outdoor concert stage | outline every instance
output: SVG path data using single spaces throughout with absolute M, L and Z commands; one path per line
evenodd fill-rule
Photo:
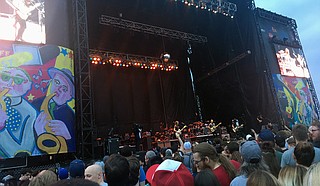
M 290 18 L 255 7 L 254 1 L 248 0 L 211 1 L 193 0 L 151 0 L 147 1 L 131 0 L 68 0 L 34 0 L 33 4 L 21 5 L 21 0 L 0 0 L 0 63 L 1 67 L 0 94 L 3 107 L 0 113 L 0 153 L 2 169 L 33 166 L 27 159 L 37 159 L 44 164 L 54 164 L 59 162 L 62 155 L 86 159 L 101 157 L 105 151 L 101 152 L 97 139 L 107 139 L 116 137 L 121 141 L 126 133 L 133 133 L 135 124 L 141 125 L 143 132 L 150 132 L 153 137 L 157 131 L 172 127 L 175 120 L 186 124 L 213 119 L 217 123 L 221 122 L 230 133 L 232 121 L 236 118 L 246 131 L 260 128 L 256 119 L 259 114 L 281 129 L 285 125 L 289 127 L 297 123 L 303 123 L 309 126 L 313 119 L 319 119 L 319 105 L 308 70 L 294 20 Z M 15 106 L 11 111 L 16 114 L 12 122 L 6 121 L 9 109 Z M 20 93 L 13 92 L 9 87 L 25 85 Z M 10 105 L 9 100 L 19 100 L 24 106 Z M 54 121 L 54 130 L 45 121 Z M 11 164 L 19 153 L 19 163 Z

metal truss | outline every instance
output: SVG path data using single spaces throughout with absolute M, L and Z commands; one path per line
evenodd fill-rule
M 79 154 L 82 158 L 94 158 L 94 136 L 95 132 L 94 128 L 93 103 L 92 99 L 91 76 L 89 58 L 88 34 L 87 19 L 87 15 L 86 0 L 74 0 L 72 1 L 74 20 L 73 25 L 75 34 L 74 43 L 75 65 L 75 70 L 76 88 L 77 86 L 76 95 L 76 106 L 77 120 L 76 129 L 78 134 L 77 137 L 77 147 Z
M 93 58 L 98 58 L 99 60 L 98 62 L 97 59 L 95 64 L 112 64 L 117 66 L 121 66 L 125 67 L 134 66 L 141 68 L 150 69 L 157 69 L 169 71 L 173 70 L 178 69 L 178 61 L 173 59 L 169 59 L 166 63 L 163 58 L 156 58 L 154 57 L 137 55 L 120 53 L 106 51 L 90 49 L 90 58 L 92 62 L 94 62 Z
M 105 15 L 101 15 L 99 21 L 100 24 L 104 25 L 108 25 L 124 29 L 131 30 L 138 32 L 141 32 L 150 34 L 157 35 L 170 38 L 188 41 L 191 41 L 199 43 L 204 43 L 208 42 L 207 37 L 179 31 L 170 29 L 163 28 L 132 21 L 114 17 L 109 16 Z
M 272 95 L 273 103 L 275 104 L 277 115 L 277 117 L 282 126 L 285 126 L 285 124 L 284 120 L 282 116 L 279 100 L 277 98 L 277 94 L 276 89 L 273 83 L 272 75 L 269 64 L 268 58 L 266 52 L 266 45 L 264 44 L 263 37 L 261 31 L 261 27 L 260 22 L 258 16 L 262 17 L 263 18 L 268 19 L 272 21 L 276 21 L 271 18 L 276 14 L 259 8 L 256 8 L 254 12 L 255 16 L 254 17 L 258 34 L 259 41 L 260 47 L 262 51 L 264 61 L 265 65 L 265 77 L 269 85 Z M 283 23 L 283 19 L 278 19 L 276 20 L 281 20 Z
M 315 105 L 315 111 L 317 115 L 317 119 L 320 120 L 320 107 L 319 100 L 318 100 L 314 85 L 313 84 L 312 78 L 311 77 L 306 79 L 309 87 L 309 89 L 311 93 L 312 98 Z
M 288 25 L 292 26 L 293 28 L 297 28 L 297 27 L 296 23 L 294 19 L 283 16 L 266 10 L 260 8 L 256 8 L 256 10 L 259 16 L 265 19 L 271 20 L 271 21 L 279 23 L 287 26 Z

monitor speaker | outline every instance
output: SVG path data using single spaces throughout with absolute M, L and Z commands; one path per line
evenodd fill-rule
M 108 155 L 114 154 L 119 152 L 119 139 L 117 138 L 111 138 L 107 139 L 107 153 L 105 154 L 110 154 Z

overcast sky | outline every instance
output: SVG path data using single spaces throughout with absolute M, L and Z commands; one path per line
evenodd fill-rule
M 320 0 L 255 0 L 256 7 L 262 8 L 276 13 L 296 20 L 298 28 L 298 32 L 306 59 L 317 94 L 318 99 L 320 99 L 320 20 Z

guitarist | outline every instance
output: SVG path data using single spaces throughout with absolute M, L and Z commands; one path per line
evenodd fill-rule
M 23 34 L 26 28 L 26 21 L 30 15 L 31 11 L 32 11 L 42 4 L 35 4 L 30 0 L 12 0 L 10 4 L 15 10 L 15 22 L 14 27 L 16 27 L 18 23 L 19 25 L 19 26 L 17 34 L 15 40 L 20 41 L 25 41 L 22 39 L 23 35 Z

